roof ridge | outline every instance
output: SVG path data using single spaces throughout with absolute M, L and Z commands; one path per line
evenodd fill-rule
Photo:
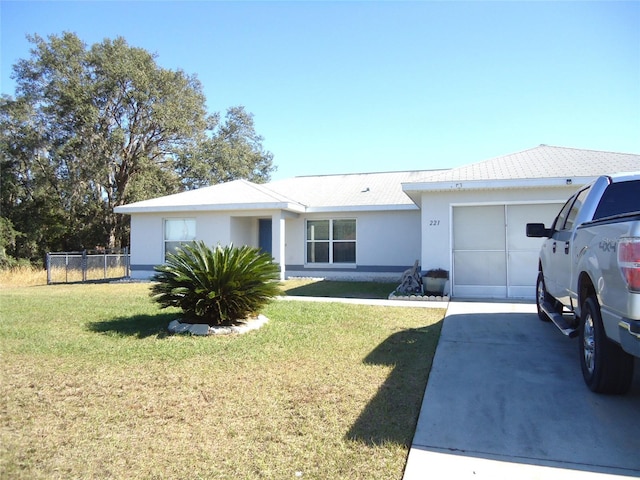
M 624 155 L 640 155 L 640 154 L 636 153 L 628 152 L 622 152 L 607 150 L 589 149 L 587 148 L 569 147 L 553 145 L 542 144 L 538 147 L 547 147 L 560 149 L 581 151 L 590 152 L 606 153 Z M 538 148 L 537 146 L 533 148 Z
M 417 173 L 438 172 L 447 170 L 451 170 L 451 168 L 439 168 L 437 169 L 421 169 L 401 170 L 387 171 L 365 172 L 338 173 L 330 174 L 303 175 L 299 175 L 289 178 L 300 178 L 323 177 L 351 176 L 362 175 L 390 174 L 399 173 L 397 174 L 406 173 Z
M 539 146 L 537 147 L 533 147 L 529 148 L 516 152 L 504 155 L 495 156 L 485 159 L 451 168 L 452 169 L 444 169 L 452 172 L 461 171 L 459 170 L 474 168 L 475 166 L 494 161 L 498 159 L 521 154 L 541 147 Z M 437 176 L 435 174 L 425 178 L 425 180 L 431 177 Z
M 537 146 L 524 149 L 519 151 L 492 157 L 486 159 L 455 167 L 449 170 L 453 171 L 472 168 L 478 165 L 516 156 L 542 148 L 552 148 L 557 149 L 578 151 L 587 152 L 607 153 L 621 155 L 639 155 L 632 153 L 612 152 L 608 151 L 588 149 L 572 147 L 567 147 L 544 144 L 541 144 Z

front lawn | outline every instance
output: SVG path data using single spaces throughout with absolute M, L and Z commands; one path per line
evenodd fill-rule
M 283 282 L 283 289 L 286 295 L 291 296 L 302 296 L 325 297 L 375 299 L 387 299 L 391 293 L 395 290 L 399 283 L 379 282 L 332 281 L 309 279 L 291 279 Z
M 236 478 L 401 479 L 440 329 L 444 310 L 363 306 L 332 303 L 274 302 L 263 312 L 271 320 L 264 328 L 241 336 L 213 337 L 169 336 L 164 331 L 177 312 L 158 309 L 148 296 L 149 284 L 105 284 L 3 288 L 0 292 L 0 347 L 3 363 L 0 397 L 2 416 L 0 435 L 0 477 L 33 479 L 76 478 L 128 478 L 223 479 Z

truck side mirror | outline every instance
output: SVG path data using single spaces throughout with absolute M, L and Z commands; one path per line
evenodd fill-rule
M 528 223 L 526 226 L 526 237 L 550 237 L 552 234 L 552 229 L 547 229 L 543 223 Z

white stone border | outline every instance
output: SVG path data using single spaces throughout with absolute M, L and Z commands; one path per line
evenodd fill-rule
M 240 325 L 226 326 L 210 326 L 206 324 L 196 324 L 182 323 L 177 319 L 170 322 L 168 329 L 170 333 L 188 333 L 199 336 L 216 335 L 241 334 L 258 329 L 265 325 L 269 320 L 266 316 L 259 314 L 258 316 L 241 321 Z
M 431 301 L 448 302 L 450 297 L 446 295 L 440 296 L 436 296 L 418 295 L 400 296 L 396 296 L 393 291 L 389 296 L 388 299 L 391 300 L 416 301 Z

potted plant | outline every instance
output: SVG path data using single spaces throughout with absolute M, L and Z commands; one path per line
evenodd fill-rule
M 444 290 L 449 277 L 449 271 L 440 268 L 428 270 L 423 277 L 423 282 L 425 293 L 425 295 L 432 295 L 441 296 L 444 294 Z

